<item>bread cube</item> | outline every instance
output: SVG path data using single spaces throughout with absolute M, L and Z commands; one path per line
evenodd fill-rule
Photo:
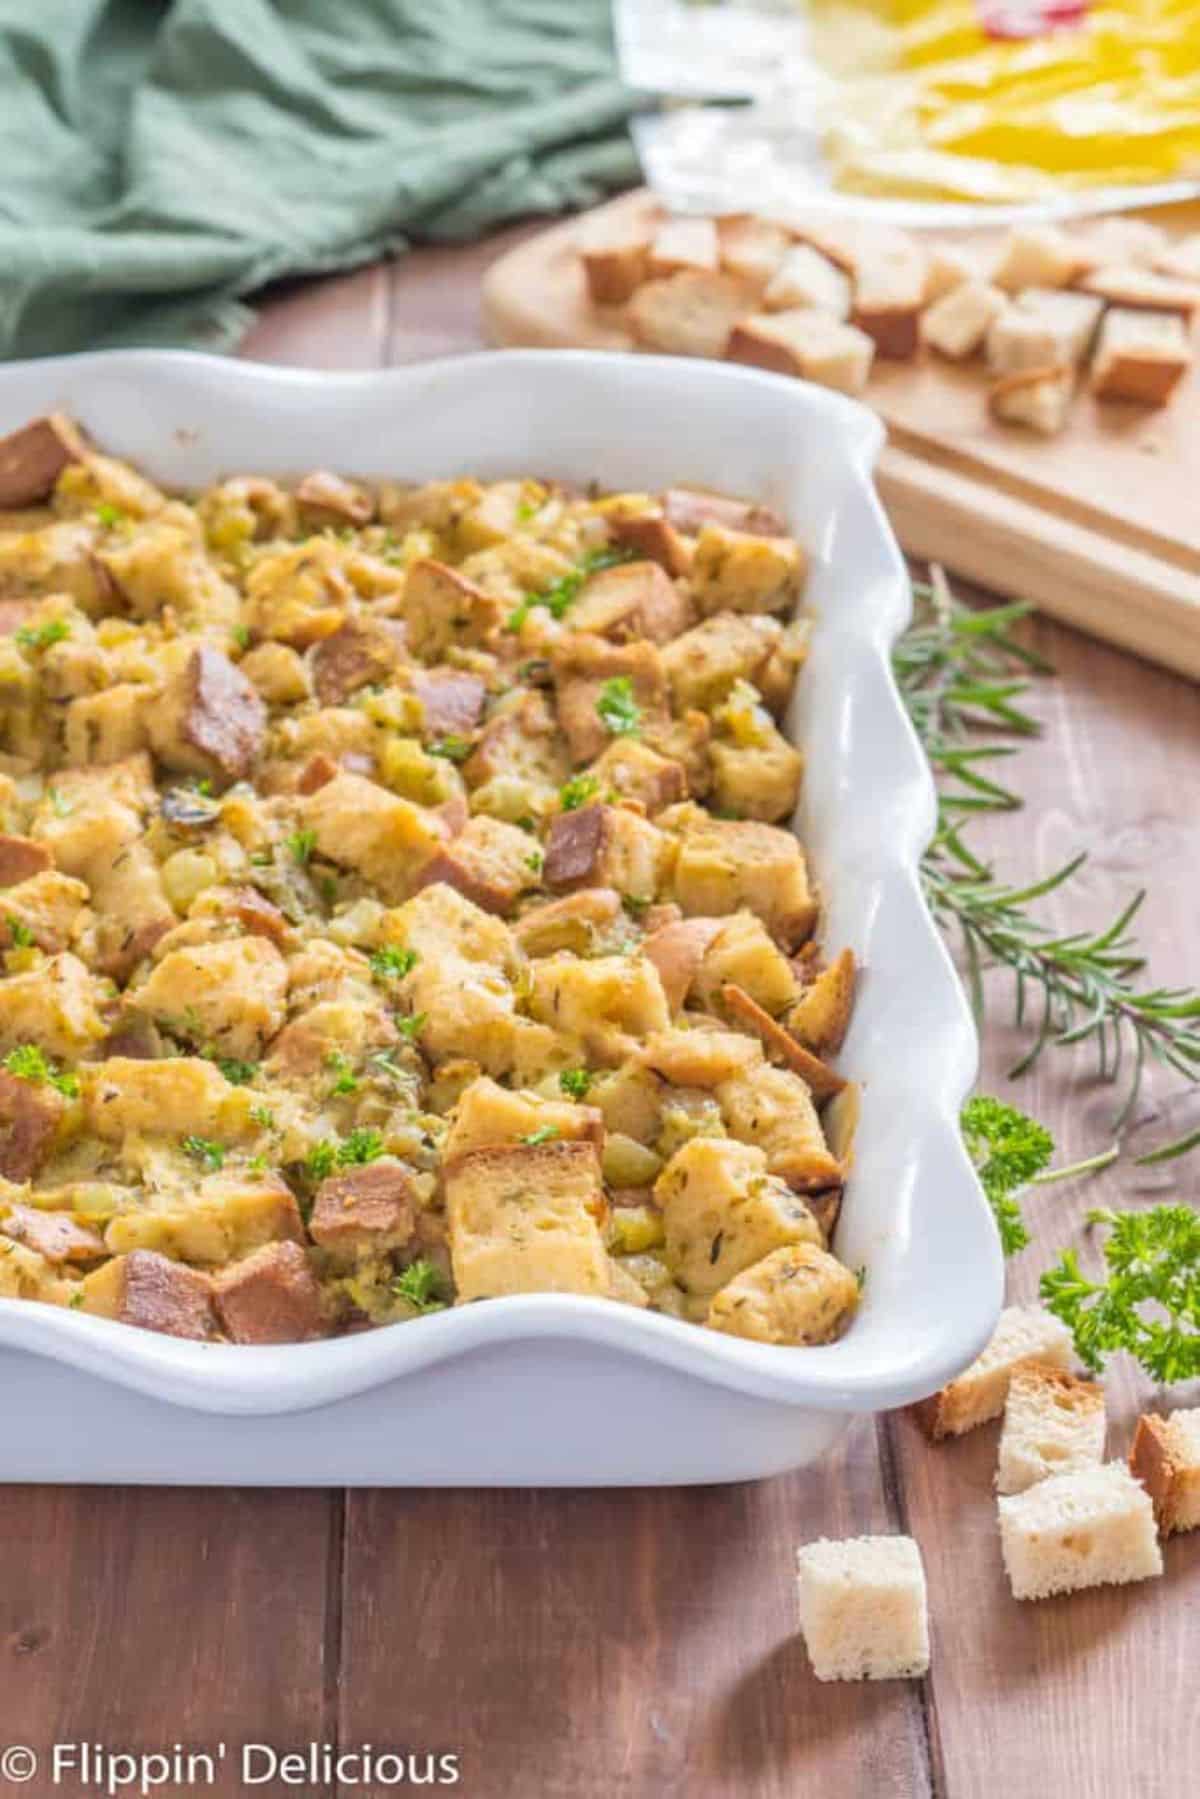
M 571 633 L 557 644 L 552 658 L 558 721 L 575 766 L 595 760 L 607 746 L 612 736 L 608 723 L 597 709 L 604 687 L 611 680 L 629 680 L 631 697 L 639 715 L 639 727 L 644 735 L 649 722 L 665 719 L 668 711 L 666 679 L 658 647 L 645 641 L 617 645 L 593 634 Z
M 1119 214 L 1101 218 L 1084 229 L 1077 239 L 1096 266 L 1115 264 L 1132 264 L 1136 266 L 1163 267 L 1178 245 L 1173 245 L 1163 229 L 1147 220 Z M 1200 276 L 1200 262 L 1195 273 Z
M 558 814 L 552 821 L 546 844 L 543 872 L 546 885 L 557 892 L 582 886 L 609 888 L 638 900 L 651 900 L 656 894 L 667 845 L 662 833 L 643 816 L 625 806 L 594 804 Z
M 1158 234 L 1165 240 L 1150 260 L 1159 271 L 1192 282 L 1200 282 L 1200 232 L 1194 232 L 1168 243 L 1165 239 L 1165 234 Z M 1141 262 L 1147 259 L 1139 255 L 1132 255 L 1127 252 L 1105 260 Z
M 917 1678 L 927 1673 L 930 1658 L 925 1575 L 919 1550 L 912 1538 L 875 1536 L 835 1541 L 821 1538 L 797 1551 L 801 1629 L 814 1673 L 819 1680 Z
M 105 1244 L 96 1231 L 80 1222 L 69 1212 L 15 1204 L 0 1222 L 0 1231 L 6 1238 L 35 1252 L 52 1266 L 94 1262 L 105 1255 Z
M 320 1288 L 303 1247 L 293 1241 L 269 1243 L 216 1275 L 213 1280 L 214 1305 L 223 1330 L 234 1343 L 261 1345 L 306 1342 L 328 1334 Z
M 41 966 L 22 973 L 10 975 L 0 983 L 0 1057 L 23 1044 L 32 1043 L 53 1059 L 72 1061 L 93 1048 L 106 1032 L 98 1005 L 107 997 L 101 984 L 75 955 L 66 952 L 47 959 Z
M 29 1180 L 50 1156 L 59 1128 L 67 1109 L 67 1100 L 53 1085 L 45 1081 L 33 1082 L 0 1068 L 0 1174 L 5 1180 L 20 1184 Z
M 314 831 L 317 852 L 337 864 L 357 870 L 388 899 L 402 899 L 410 890 L 415 876 L 444 847 L 448 833 L 438 814 L 388 791 L 379 784 L 355 773 L 341 773 L 306 799 L 301 806 L 305 825 Z
M 814 308 L 798 308 L 775 313 L 761 313 L 742 319 L 730 332 L 726 354 L 729 360 L 808 380 L 851 395 L 859 395 L 867 385 L 875 350 L 874 341 L 865 331 Z
M 696 984 L 697 995 L 710 1010 L 717 1010 L 722 988 L 729 983 L 736 983 L 770 1014 L 780 1013 L 796 995 L 797 984 L 792 965 L 769 935 L 761 921 L 750 911 L 742 910 L 718 924 L 705 949 Z
M 926 269 L 923 297 L 925 306 L 930 307 L 962 284 L 982 279 L 976 257 L 970 252 L 948 242 L 930 247 Z
M 1009 233 L 991 275 L 992 283 L 1012 293 L 1028 287 L 1057 288 L 1066 287 L 1088 269 L 1091 259 L 1084 248 L 1057 225 L 1036 223 L 1016 227 Z
M 106 1247 L 113 1255 L 145 1250 L 190 1263 L 215 1265 L 249 1253 L 266 1243 L 303 1240 L 303 1225 L 294 1195 L 279 1176 L 224 1173 L 203 1178 L 194 1190 L 183 1194 L 170 1189 L 151 1195 L 142 1207 L 114 1215 L 105 1232 Z
M 860 1293 L 855 1275 L 817 1244 L 807 1243 L 776 1249 L 746 1269 L 713 1296 L 705 1322 L 708 1328 L 749 1340 L 785 1347 L 815 1346 L 831 1342 L 844 1332 L 857 1306 Z
M 84 459 L 86 451 L 78 430 L 63 414 L 51 414 L 34 420 L 0 440 L 0 507 L 14 510 L 35 505 L 51 496 L 58 477 L 65 468 Z
M 135 1057 L 113 1056 L 88 1068 L 82 1079 L 87 1130 L 107 1142 L 119 1142 L 125 1135 L 193 1135 L 223 1138 L 248 1107 L 245 1091 L 231 1086 L 212 1061 L 198 1057 L 179 1057 L 145 1060 Z
M 1030 370 L 1006 376 L 992 386 L 988 396 L 989 410 L 1001 422 L 1024 425 L 1045 437 L 1057 436 L 1065 429 L 1069 413 L 1074 385 L 1072 373 L 1063 367 Z
M 646 1041 L 639 1054 L 640 1065 L 675 1087 L 716 1089 L 726 1082 L 761 1067 L 763 1057 L 760 1043 L 742 1032 L 707 1028 L 674 1028 L 653 1034 Z
M 710 745 L 712 777 L 711 804 L 730 817 L 776 823 L 792 818 L 798 801 L 804 767 L 802 754 L 774 729 L 761 731 L 761 742 L 744 744 L 717 740 Z
M 651 817 L 664 808 L 682 801 L 687 795 L 687 777 L 681 764 L 637 739 L 619 738 L 613 740 L 592 766 L 591 772 L 599 783 L 599 792 L 640 803 Z
M 997 1500 L 1003 1560 L 1015 1599 L 1036 1599 L 1095 1586 L 1127 1583 L 1161 1575 L 1163 1566 L 1150 1497 L 1122 1462 L 1051 1476 L 1019 1494 Z
M 599 1156 L 594 1143 L 554 1141 L 533 1145 L 479 1149 L 457 1159 L 445 1168 L 446 1204 L 451 1261 L 459 1302 L 523 1292 L 572 1292 L 606 1297 L 610 1288 L 610 1266 L 597 1220 L 605 1210 Z
M 535 961 L 530 972 L 529 1010 L 532 1017 L 584 1049 L 588 1058 L 612 1067 L 635 1047 L 633 1041 L 669 1027 L 670 1013 L 656 967 L 643 955 L 597 956 L 587 960 L 560 954 Z
M 366 1166 L 353 1168 L 322 1180 L 317 1190 L 308 1227 L 313 1240 L 337 1259 L 352 1261 L 359 1252 L 392 1251 L 406 1247 L 413 1237 L 416 1224 L 416 1198 L 412 1169 L 394 1159 L 385 1158 Z
M 208 1277 L 152 1251 L 138 1250 L 128 1255 L 115 1257 L 83 1279 L 83 1311 L 183 1339 L 209 1341 L 217 1334 L 212 1305 L 212 1285 Z
M 0 925 L 0 944 L 11 947 L 13 922 L 30 932 L 37 947 L 52 955 L 65 950 L 70 942 L 76 922 L 88 899 L 88 889 L 85 884 L 51 868 L 3 890 L 3 921 Z
M 1139 1417 L 1129 1463 L 1132 1472 L 1149 1494 L 1163 1536 L 1200 1527 L 1200 1408 L 1177 1411 L 1165 1418 L 1150 1414 Z
M 1181 315 L 1190 322 L 1200 307 L 1200 279 L 1188 279 L 1130 265 L 1106 265 L 1086 275 L 1080 283 L 1082 289 L 1117 307 L 1173 312 Z
M 939 1392 L 915 1405 L 914 1413 L 928 1436 L 934 1441 L 963 1434 L 1003 1412 L 1014 1373 L 1032 1366 L 1069 1371 L 1073 1361 L 1072 1335 L 1060 1321 L 1035 1306 L 1011 1306 L 1002 1311 L 994 1334 L 976 1361 Z
M 917 350 L 919 314 L 924 303 L 926 260 L 923 248 L 906 234 L 897 232 L 889 239 L 870 244 L 859 257 L 856 264 L 852 317 L 853 323 L 872 339 L 880 356 L 901 360 L 913 356 Z
M 654 232 L 649 249 L 648 274 L 653 279 L 669 276 L 682 271 L 715 271 L 718 265 L 718 239 L 716 222 L 710 217 L 683 215 L 663 219 Z
M 845 1171 L 828 1149 L 808 1083 L 792 1071 L 768 1065 L 753 1068 L 720 1084 L 716 1093 L 729 1134 L 764 1150 L 770 1170 L 801 1191 L 817 1191 L 841 1184 Z
M 470 646 L 488 648 L 497 641 L 506 616 L 503 603 L 458 571 L 428 557 L 414 562 L 406 574 L 402 607 L 410 650 L 424 662 L 439 661 L 449 649 Z
M 1106 1432 L 1105 1398 L 1101 1385 L 1054 1369 L 1035 1367 L 1017 1369 L 1011 1380 L 1005 1410 L 996 1477 L 996 1490 L 1005 1495 L 1022 1492 L 1042 1479 L 1102 1464 Z
M 684 590 L 678 586 L 655 560 L 624 563 L 597 572 L 587 580 L 571 610 L 571 624 L 573 631 L 593 633 L 619 641 L 644 638 L 656 643 L 669 643 L 693 622 L 692 608 Z
M 590 297 L 597 304 L 620 304 L 626 301 L 647 278 L 651 231 L 649 224 L 632 223 L 618 230 L 607 220 L 603 227 L 581 233 L 579 251 Z
M 975 353 L 983 342 L 991 326 L 1007 309 L 1008 302 L 1001 290 L 982 281 L 972 279 L 953 287 L 923 313 L 920 324 L 921 340 L 949 359 L 961 360 Z
M 267 709 L 254 686 L 224 654 L 207 645 L 194 649 L 182 667 L 167 681 L 155 704 L 146 710 L 145 726 L 158 759 L 169 768 L 229 783 L 248 776 L 262 750 L 266 735 Z M 118 753 L 95 758 L 106 761 L 120 760 Z
M 1104 309 L 1104 303 L 1095 296 L 1074 291 L 1028 288 L 1017 295 L 1014 303 L 1019 313 L 1033 316 L 1051 333 L 1056 345 L 1055 364 L 1066 367 L 1077 367 L 1086 360 Z
M 987 328 L 986 349 L 988 367 L 995 374 L 1001 376 L 1029 371 L 1041 372 L 1070 366 L 1071 359 L 1060 323 L 1051 318 L 1044 311 L 1013 304 L 997 314 Z
M 133 996 L 139 1011 L 179 1030 L 184 1036 L 217 1047 L 224 1056 L 256 1059 L 264 1043 L 281 1029 L 286 1019 L 287 963 L 274 945 L 260 936 L 247 936 L 174 950 L 165 955 Z
M 778 619 L 764 615 L 719 612 L 683 634 L 662 649 L 662 662 L 677 709 L 710 708 L 722 701 L 740 678 L 760 686 L 765 668 L 780 648 L 785 628 Z
M 770 312 L 799 308 L 812 308 L 841 320 L 848 319 L 851 302 L 851 282 L 843 271 L 808 244 L 799 244 L 787 251 L 767 286 L 763 299 L 764 308 Z
M 700 1136 L 682 1145 L 669 1160 L 655 1183 L 654 1196 L 664 1218 L 667 1262 L 680 1285 L 689 1292 L 709 1296 L 775 1249 L 800 1242 L 824 1247 L 821 1232 L 807 1205 L 783 1181 L 768 1174 L 767 1157 L 760 1149 L 726 1138 Z
M 799 843 L 791 833 L 763 822 L 705 819 L 683 833 L 673 873 L 674 897 L 686 915 L 716 917 L 747 909 L 762 920 L 770 934 L 787 949 L 795 948 L 813 932 L 819 910 L 808 884 L 807 869 Z
M 544 1131 L 555 1141 L 587 1141 L 603 1147 L 604 1121 L 596 1107 L 563 1100 L 547 1100 L 536 1094 L 509 1090 L 487 1077 L 479 1077 L 464 1089 L 454 1110 L 449 1131 L 442 1149 L 442 1159 L 447 1164 L 477 1149 L 518 1144 Z
M 1100 398 L 1114 398 L 1152 406 L 1164 405 L 1193 363 L 1193 353 L 1184 322 L 1177 314 L 1111 307 L 1104 316 L 1092 369 L 1092 391 Z
M 719 254 L 722 268 L 754 288 L 761 289 L 767 284 L 783 260 L 793 240 L 785 228 L 754 215 L 738 215 L 720 219 L 717 223 Z
M 804 584 L 808 561 L 798 542 L 789 537 L 768 537 L 735 531 L 715 524 L 704 525 L 697 539 L 692 575 L 693 593 L 702 615 L 725 611 L 759 613 L 789 611 Z
M 701 270 L 685 270 L 640 286 L 629 303 L 628 320 L 635 337 L 644 348 L 670 353 L 718 358 L 724 355 L 733 328 L 752 303 L 752 290 L 743 282 L 728 274 Z
M 856 978 L 856 966 L 853 952 L 845 948 L 830 966 L 820 973 L 806 986 L 787 1017 L 787 1029 L 805 1046 L 821 1057 L 836 1054 L 843 1042 L 852 1011 Z M 761 994 L 754 994 L 764 1004 Z
M 470 819 L 461 832 L 420 869 L 413 881 L 418 888 L 435 883 L 446 883 L 487 912 L 503 915 L 511 911 L 522 893 L 540 886 L 540 865 L 536 843 L 527 832 L 482 813 Z

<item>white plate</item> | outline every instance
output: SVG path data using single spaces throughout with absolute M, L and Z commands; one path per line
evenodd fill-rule
M 908 579 L 870 481 L 883 432 L 864 408 L 802 383 L 708 362 L 532 351 L 498 353 L 367 374 L 319 374 L 174 353 L 116 352 L 0 368 L 0 430 L 52 408 L 77 416 L 101 444 L 168 485 L 197 486 L 238 470 L 291 475 L 319 465 L 358 475 L 424 478 L 528 472 L 630 489 L 694 483 L 764 500 L 783 512 L 814 558 L 807 598 L 818 620 L 790 723 L 809 763 L 798 827 L 828 901 L 824 930 L 830 946 L 851 945 L 866 971 L 841 1066 L 864 1086 L 861 1124 L 836 1247 L 845 1263 L 866 1269 L 862 1310 L 842 1342 L 814 1349 L 771 1349 L 605 1301 L 547 1294 L 506 1298 L 327 1343 L 275 1348 L 196 1345 L 28 1302 L 0 1300 L 0 1376 L 6 1397 L 0 1477 L 12 1479 L 418 1484 L 581 1484 L 713 1481 L 766 1474 L 810 1460 L 834 1439 L 848 1415 L 902 1405 L 935 1389 L 978 1353 L 1001 1304 L 1002 1266 L 996 1234 L 955 1125 L 976 1068 L 976 1039 L 959 984 L 919 892 L 918 863 L 936 813 L 931 779 L 890 678 L 889 647 L 909 616 Z

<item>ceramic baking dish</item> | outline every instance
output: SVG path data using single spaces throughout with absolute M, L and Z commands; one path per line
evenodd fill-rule
M 826 897 L 829 943 L 851 945 L 866 971 L 841 1066 L 863 1086 L 860 1129 L 836 1244 L 842 1260 L 866 1271 L 862 1308 L 846 1338 L 832 1346 L 789 1350 L 753 1344 L 606 1301 L 553 1295 L 510 1297 L 327 1343 L 276 1348 L 195 1345 L 33 1303 L 0 1300 L 0 1374 L 7 1400 L 0 1477 L 14 1479 L 413 1484 L 576 1484 L 717 1481 L 763 1475 L 811 1460 L 836 1438 L 850 1415 L 897 1406 L 931 1392 L 974 1357 L 995 1324 L 1003 1274 L 995 1231 L 955 1125 L 976 1068 L 976 1039 L 959 984 L 920 894 L 917 864 L 935 821 L 933 784 L 891 681 L 888 650 L 910 614 L 906 572 L 871 485 L 882 429 L 862 407 L 803 383 L 700 361 L 540 351 L 490 354 L 368 374 L 310 373 L 176 353 L 116 352 L 0 368 L 0 431 L 52 408 L 77 416 L 106 450 L 135 461 L 166 486 L 198 487 L 233 471 L 293 475 L 318 465 L 368 477 L 534 474 L 641 490 L 688 482 L 766 501 L 783 513 L 814 559 L 807 599 L 818 619 L 789 724 L 808 761 L 798 828 Z

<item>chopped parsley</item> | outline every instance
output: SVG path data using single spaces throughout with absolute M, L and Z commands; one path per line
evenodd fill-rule
M 653 902 L 648 898 L 625 893 L 622 897 L 622 906 L 628 916 L 635 920 L 640 919 L 648 909 Z
M 36 1044 L 26 1043 L 16 1047 L 5 1056 L 3 1064 L 8 1073 L 33 1085 L 49 1085 L 67 1097 L 76 1097 L 80 1091 L 78 1077 L 72 1073 L 59 1071 Z
M 48 796 L 51 807 L 56 816 L 61 817 L 69 816 L 74 808 L 74 802 L 58 789 L 53 787 L 48 790 Z
M 442 1276 L 437 1268 L 426 1259 L 419 1259 L 401 1271 L 393 1283 L 392 1291 L 395 1296 L 406 1301 L 422 1314 L 443 1309 L 447 1303 L 447 1296 Z
M 472 755 L 474 745 L 469 740 L 459 735 L 446 735 L 428 745 L 428 754 L 445 759 L 457 764 L 465 761 Z
M 316 845 L 316 831 L 305 827 L 292 833 L 285 839 L 285 845 L 296 863 L 301 866 L 306 866 L 309 862 Z
M 521 1139 L 524 1144 L 533 1147 L 539 1146 L 560 1137 L 561 1133 L 559 1126 L 547 1124 L 527 1134 Z
M 542 850 L 534 850 L 524 858 L 526 868 L 535 874 L 541 874 L 544 863 L 544 856 Z
M 232 1058 L 217 1057 L 215 1063 L 224 1077 L 230 1084 L 237 1086 L 245 1085 L 252 1081 L 258 1070 L 258 1063 Z
M 576 1101 L 582 1101 L 590 1089 L 593 1077 L 587 1069 L 580 1067 L 562 1070 L 559 1075 L 559 1085 L 564 1094 Z
M 123 509 L 111 502 L 103 501 L 95 507 L 95 517 L 100 524 L 107 529 L 113 529 L 125 523 L 127 516 Z
M 218 1142 L 196 1135 L 187 1135 L 182 1140 L 182 1148 L 190 1157 L 211 1170 L 218 1170 L 223 1167 L 226 1157 L 226 1148 Z
M 17 948 L 29 948 L 34 946 L 35 942 L 34 935 L 30 927 L 12 915 L 8 915 L 5 921 L 9 930 L 13 946 Z
M 350 1061 L 342 1052 L 332 1051 L 326 1058 L 327 1065 L 337 1078 L 330 1090 L 331 1096 L 339 1096 L 353 1093 L 358 1090 L 360 1083 L 353 1071 Z
M 250 1110 L 249 1114 L 251 1121 L 265 1129 L 272 1129 L 275 1124 L 275 1116 L 271 1109 L 264 1105 L 255 1105 Z
M 510 632 L 519 632 L 533 607 L 544 607 L 555 620 L 563 620 L 588 578 L 604 569 L 632 559 L 635 553 L 630 549 L 606 546 L 586 554 L 580 563 L 546 588 L 536 593 L 527 593 L 508 617 L 505 628 Z
M 408 1017 L 396 1020 L 397 1028 L 405 1039 L 410 1042 L 415 1042 L 426 1025 L 428 1017 L 427 1013 L 422 1012 Z
M 322 1181 L 339 1168 L 370 1164 L 386 1153 L 384 1143 L 379 1131 L 369 1128 L 357 1127 L 341 1140 L 326 1138 L 316 1144 L 309 1153 L 304 1164 L 306 1172 L 313 1181 Z
M 596 712 L 612 737 L 634 737 L 640 734 L 642 714 L 634 694 L 632 678 L 627 675 L 611 677 L 602 684 L 596 702 Z
M 79 1287 L 70 1297 L 68 1301 L 68 1305 L 70 1309 L 79 1309 L 84 1305 L 85 1295 L 83 1289 Z
M 561 788 L 559 795 L 561 809 L 565 812 L 581 808 L 598 793 L 600 786 L 599 778 L 588 772 L 571 777 Z
M 379 980 L 401 979 L 411 972 L 418 959 L 417 952 L 388 944 L 370 954 L 369 963 L 372 975 Z
M 249 627 L 240 623 L 233 626 L 231 635 L 233 646 L 244 652 L 249 648 L 251 641 L 251 633 Z
M 50 620 L 41 625 L 23 627 L 16 632 L 16 641 L 23 648 L 35 651 L 43 650 L 70 637 L 72 628 L 68 621 L 59 618 Z

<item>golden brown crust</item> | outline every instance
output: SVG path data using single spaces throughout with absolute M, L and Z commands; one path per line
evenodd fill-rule
M 212 1281 L 214 1304 L 225 1332 L 234 1343 L 265 1345 L 308 1341 L 327 1334 L 319 1287 L 304 1250 L 292 1241 L 269 1243 L 218 1274 Z
M 845 1079 L 803 1046 L 742 988 L 732 982 L 721 987 L 721 999 L 728 1012 L 751 1029 L 760 1037 L 767 1049 L 803 1078 L 815 1097 L 820 1100 L 831 1097 L 846 1086 Z
M 34 420 L 0 440 L 0 508 L 13 510 L 33 505 L 47 498 L 53 491 L 59 475 L 69 464 L 83 460 L 85 451 L 81 435 L 73 423 L 58 413 Z

